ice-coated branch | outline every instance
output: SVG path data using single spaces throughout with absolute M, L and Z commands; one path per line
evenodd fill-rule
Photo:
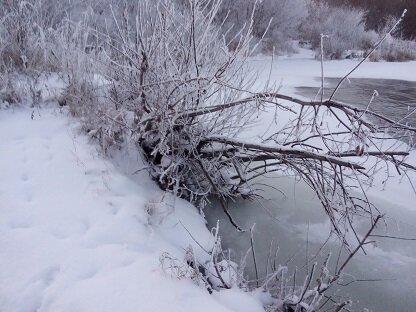
M 321 154 L 305 150 L 293 148 L 289 148 L 284 146 L 271 146 L 263 144 L 252 143 L 242 140 L 217 136 L 202 138 L 202 143 L 210 143 L 215 142 L 220 143 L 234 147 L 241 147 L 240 154 L 244 151 L 249 151 L 253 153 L 252 159 L 256 161 L 261 161 L 275 159 L 279 159 L 283 157 L 290 159 L 309 159 L 332 163 L 336 165 L 353 169 L 366 169 L 363 167 L 351 162 L 341 160 L 337 157 L 329 155 Z

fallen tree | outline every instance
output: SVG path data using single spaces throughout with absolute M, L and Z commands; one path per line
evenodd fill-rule
M 228 211 L 227 202 L 238 197 L 251 198 L 256 195 L 253 185 L 258 177 L 271 172 L 295 176 L 305 181 L 315 192 L 331 221 L 334 230 L 341 238 L 343 226 L 352 226 L 354 215 L 372 215 L 375 208 L 366 196 L 363 184 L 370 183 L 371 177 L 378 168 L 393 166 L 399 174 L 415 171 L 415 167 L 405 161 L 412 147 L 402 141 L 411 142 L 416 129 L 406 124 L 406 119 L 392 120 L 372 111 L 371 106 L 374 95 L 364 108 L 333 100 L 334 93 L 326 100 L 308 101 L 281 94 L 267 80 L 259 91 L 253 91 L 258 85 L 257 75 L 249 71 L 248 58 L 253 50 L 251 33 L 253 20 L 231 40 L 238 42 L 234 51 L 227 51 L 227 43 L 214 22 L 221 1 L 190 0 L 179 8 L 171 1 L 144 2 L 112 13 L 115 32 L 109 33 L 90 32 L 103 43 L 103 51 L 109 62 L 106 78 L 110 86 L 107 99 L 115 108 L 103 117 L 128 130 L 149 163 L 149 171 L 161 188 L 204 206 L 210 196 L 218 196 L 230 220 L 240 231 Z M 275 115 L 275 122 L 268 134 L 252 141 L 244 139 L 241 133 L 255 121 L 255 117 L 266 111 Z M 386 140 L 393 142 L 386 148 L 381 148 L 379 143 Z

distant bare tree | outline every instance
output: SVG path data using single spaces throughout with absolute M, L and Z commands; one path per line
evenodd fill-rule
M 260 47 L 261 51 L 268 53 L 272 53 L 274 48 L 278 51 L 286 51 L 292 49 L 291 40 L 298 39 L 298 29 L 300 25 L 307 16 L 307 6 L 308 0 L 266 0 L 260 1 L 252 0 L 238 1 L 224 0 L 221 5 L 215 19 L 216 23 L 222 26 L 228 40 L 228 44 L 232 49 L 234 35 L 249 24 L 252 18 L 253 24 L 252 34 L 257 41 L 262 38 Z
M 325 57 L 335 59 L 343 58 L 345 51 L 351 50 L 366 51 L 378 40 L 378 35 L 373 31 L 367 31 L 365 28 L 365 10 L 340 7 L 335 7 L 323 2 L 315 2 L 311 1 L 308 7 L 308 17 L 301 26 L 302 38 L 311 42 L 313 48 L 320 52 L 320 34 L 326 35 L 325 46 Z

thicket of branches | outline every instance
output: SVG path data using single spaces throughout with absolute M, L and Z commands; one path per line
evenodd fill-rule
M 351 6 L 348 1 L 335 2 L 331 1 L 307 0 L 276 0 L 258 1 L 254 0 L 246 1 L 227 1 L 220 6 L 216 21 L 223 29 L 229 47 L 233 49 L 233 38 L 239 30 L 247 26 L 248 22 L 253 15 L 252 33 L 255 41 L 262 41 L 257 52 L 270 53 L 291 52 L 295 50 L 293 40 L 305 40 L 310 42 L 319 56 L 320 50 L 320 34 L 327 35 L 326 53 L 325 57 L 330 58 L 361 57 L 384 35 L 385 29 L 391 27 L 391 21 L 397 19 L 403 11 L 386 10 L 383 14 L 375 13 L 379 5 L 359 6 Z M 416 59 L 415 42 L 403 39 L 400 27 L 395 30 L 394 37 L 389 38 L 389 42 L 380 47 L 379 52 L 372 60 L 404 61 Z M 366 21 L 373 15 L 378 16 L 377 25 L 369 27 Z M 406 16 L 401 25 L 413 18 Z
M 321 33 L 328 35 L 327 57 L 338 58 L 349 56 L 361 56 L 373 45 L 390 25 L 390 21 L 396 18 L 398 13 L 384 14 L 377 27 L 365 28 L 365 21 L 374 6 L 354 8 L 346 5 L 338 6 L 331 2 L 312 0 L 298 0 L 234 1 L 224 0 L 219 7 L 214 22 L 220 27 L 228 48 L 234 49 L 238 42 L 238 34 L 241 29 L 249 27 L 249 20 L 253 20 L 251 27 L 252 45 L 261 42 L 256 52 L 269 53 L 294 52 L 293 40 L 309 40 L 319 55 L 319 37 Z M 46 42 L 51 35 L 50 31 L 59 27 L 65 19 L 78 23 L 83 17 L 86 11 L 90 11 L 89 23 L 102 30 L 109 31 L 108 25 L 113 17 L 109 6 L 113 6 L 115 11 L 122 8 L 124 2 L 110 0 L 80 1 L 54 1 L 50 0 L 26 1 L 6 0 L 0 6 L 2 31 L 0 37 L 5 44 L 0 47 L 2 65 L 13 63 L 25 66 L 28 59 L 35 63 L 45 62 L 45 50 Z M 390 61 L 402 61 L 416 58 L 415 45 L 413 41 L 401 39 L 400 32 L 396 32 L 396 39 L 392 39 L 380 49 L 380 53 L 373 60 L 384 59 Z M 171 0 L 170 2 L 183 5 L 189 0 Z M 129 1 L 129 6 L 135 5 Z M 405 18 L 405 22 L 412 18 Z
M 45 6 L 48 2 L 34 0 L 1 5 L 0 36 L 0 70 L 4 78 L 14 72 L 56 72 L 65 84 L 65 89 L 59 98 L 59 105 L 69 106 L 70 112 L 83 120 L 84 130 L 92 137 L 98 139 L 104 150 L 127 142 L 134 143 L 147 161 L 149 173 L 163 190 L 185 198 L 203 207 L 211 195 L 219 198 L 224 211 L 237 229 L 242 230 L 234 221 L 228 210 L 228 202 L 240 197 L 251 199 L 256 196 L 255 182 L 258 177 L 271 172 L 293 176 L 306 182 L 316 194 L 331 221 L 333 231 L 342 239 L 347 228 L 354 232 L 354 217 L 367 216 L 374 228 L 380 216 L 365 194 L 365 185 L 371 183 L 371 175 L 380 168 L 386 168 L 387 179 L 392 169 L 404 175 L 416 169 L 405 161 L 412 146 L 392 138 L 407 138 L 405 142 L 412 142 L 416 129 L 407 125 L 405 119 L 392 120 L 372 111 L 370 100 L 365 109 L 333 100 L 334 94 L 316 101 L 306 101 L 280 94 L 278 89 L 266 82 L 259 90 L 255 74 L 248 72 L 247 59 L 252 53 L 266 29 L 279 33 L 279 22 L 256 21 L 256 10 L 247 11 L 241 18 L 244 24 L 223 34 L 231 14 L 226 14 L 221 0 L 193 0 L 177 2 L 162 0 L 127 1 L 86 9 L 82 15 L 78 14 L 80 5 L 65 9 Z M 251 141 L 243 140 L 240 133 L 255 121 L 254 117 L 265 111 L 275 114 L 275 120 L 268 135 Z M 295 306 L 300 306 L 304 299 L 312 298 L 317 305 L 326 289 L 316 288 L 313 296 L 305 296 L 309 283 Z M 15 80 L 9 78 L 2 88 L 2 94 L 12 94 L 10 83 Z M 302 6 L 302 1 L 282 1 L 287 5 Z M 386 139 L 392 144 L 383 146 L 378 143 Z M 357 244 L 363 243 L 357 234 Z
M 388 25 L 389 19 L 393 16 L 399 16 L 406 8 L 409 12 L 403 21 L 399 29 L 400 32 L 406 40 L 415 39 L 416 33 L 416 2 L 412 0 L 398 0 L 394 1 L 386 0 L 318 0 L 329 4 L 346 7 L 350 7 L 362 9 L 366 11 L 365 21 L 368 29 L 379 31 Z
M 162 188 L 203 205 L 208 197 L 214 195 L 220 198 L 225 211 L 228 215 L 227 201 L 240 196 L 251 198 L 254 194 L 252 180 L 266 172 L 274 171 L 302 178 L 316 193 L 331 220 L 334 230 L 341 234 L 340 228 L 349 224 L 354 214 L 371 214 L 374 208 L 364 195 L 357 198 L 351 190 L 365 181 L 380 161 L 393 164 L 400 172 L 415 169 L 404 162 L 410 147 L 399 142 L 385 150 L 380 150 L 377 143 L 387 135 L 410 135 L 416 130 L 403 123 L 387 119 L 371 111 L 371 105 L 366 109 L 359 109 L 351 105 L 335 102 L 332 97 L 314 102 L 306 102 L 280 94 L 267 83 L 261 91 L 250 88 L 253 81 L 246 72 L 245 61 L 251 50 L 252 29 L 255 19 L 250 19 L 247 28 L 236 35 L 237 43 L 235 48 L 229 53 L 220 30 L 213 24 L 222 3 L 218 1 L 191 1 L 179 9 L 172 2 L 159 1 L 155 7 L 146 2 L 121 11 L 119 16 L 114 15 L 115 30 L 113 34 L 96 33 L 98 42 L 103 42 L 102 49 L 111 70 L 104 76 L 109 86 L 106 105 L 114 108 L 110 117 L 108 112 L 102 117 L 127 130 L 143 152 L 150 165 L 150 172 Z M 259 111 L 272 107 L 276 112 L 276 124 L 274 133 L 256 141 L 249 142 L 239 138 L 239 134 Z M 335 126 L 325 123 L 327 118 L 337 120 Z M 138 18 L 132 19 L 132 12 L 136 10 Z
M 240 0 L 236 1 L 228 0 L 224 0 L 221 5 L 218 13 L 215 19 L 216 23 L 221 26 L 227 40 L 229 46 L 233 48 L 235 36 L 240 30 L 248 26 L 251 20 L 253 21 L 252 30 L 252 34 L 256 42 L 261 41 L 258 51 L 264 53 L 293 52 L 292 40 L 299 39 L 299 27 L 308 14 L 307 7 L 308 0 L 266 0 L 262 1 L 252 0 Z
M 300 37 L 310 42 L 319 56 L 320 52 L 320 34 L 326 35 L 325 46 L 325 57 L 333 59 L 364 57 L 370 50 L 372 46 L 378 42 L 390 29 L 403 12 L 403 10 L 394 15 L 379 16 L 379 23 L 377 27 L 370 28 L 366 25 L 366 21 L 372 9 L 366 10 L 360 6 L 354 7 L 345 4 L 337 7 L 332 1 L 310 1 L 308 4 L 308 14 L 300 28 Z M 399 27 L 396 27 L 389 37 L 379 48 L 377 52 L 370 60 L 375 61 L 381 60 L 392 61 L 406 61 L 416 59 L 416 42 L 411 40 L 405 39 L 401 36 L 400 27 L 407 17 L 407 13 Z
M 365 11 L 357 9 L 349 9 L 341 7 L 334 7 L 324 3 L 311 2 L 308 9 L 309 13 L 307 18 L 301 27 L 303 38 L 311 42 L 312 46 L 316 51 L 320 51 L 321 39 L 320 35 L 323 34 L 326 36 L 325 43 L 325 58 L 337 59 L 344 58 L 351 55 L 352 51 L 364 53 L 369 50 L 378 39 L 378 34 L 373 31 L 366 31 L 364 23 Z

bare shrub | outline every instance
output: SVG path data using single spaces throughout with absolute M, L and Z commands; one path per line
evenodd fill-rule
M 298 39 L 298 31 L 299 27 L 307 15 L 307 0 L 266 0 L 262 1 L 248 0 L 241 0 L 237 1 L 227 0 L 223 0 L 215 19 L 216 23 L 221 26 L 226 37 L 228 46 L 234 48 L 235 39 L 235 35 L 239 33 L 241 29 L 247 27 L 251 18 L 253 18 L 252 33 L 256 42 L 261 41 L 257 52 L 270 53 L 274 51 L 279 52 L 293 51 L 292 40 Z
M 17 81 L 17 75 L 12 70 L 8 70 L 6 71 L 0 72 L 0 104 L 2 103 L 6 106 L 10 106 L 11 104 L 15 104 L 20 102 L 21 100 L 20 92 L 18 91 L 18 87 L 16 83 Z
M 392 37 L 387 40 L 381 45 L 379 50 L 372 55 L 370 59 L 373 61 L 379 61 L 384 60 L 390 62 L 403 62 L 407 61 L 416 60 L 416 41 L 405 40 L 398 38 L 392 38 Z
M 123 132 L 120 125 L 115 122 L 118 120 L 124 125 L 123 116 L 120 112 L 115 112 L 113 106 L 109 105 L 105 99 L 108 95 L 107 84 L 106 78 L 102 75 L 105 62 L 99 46 L 95 40 L 96 36 L 91 33 L 90 25 L 95 23 L 93 10 L 87 10 L 83 15 L 78 22 L 68 21 L 59 28 L 53 32 L 53 37 L 50 39 L 53 44 L 53 67 L 57 69 L 60 77 L 65 86 L 61 93 L 58 96 L 58 104 L 62 107 L 67 107 L 71 115 L 80 119 L 82 126 L 82 130 L 92 138 L 97 140 L 105 154 L 109 146 L 119 145 L 123 139 Z
M 245 105 L 219 114 L 205 114 L 204 118 L 190 116 L 200 109 L 226 101 L 236 100 L 241 92 L 229 86 L 236 85 L 244 89 L 250 81 L 243 74 L 242 62 L 249 48 L 248 35 L 240 39 L 237 50 L 230 54 L 222 41 L 220 32 L 213 24 L 213 19 L 218 8 L 218 3 L 214 2 L 211 11 L 206 14 L 202 14 L 200 1 L 192 1 L 188 10 L 182 11 L 169 2 L 159 1 L 154 6 L 149 3 L 139 4 L 137 19 L 132 21 L 127 14 L 123 16 L 124 25 L 118 24 L 118 37 L 107 46 L 105 50 L 113 66 L 108 76 L 110 83 L 110 99 L 114 107 L 119 111 L 125 111 L 130 118 L 128 128 L 132 130 L 137 143 L 143 150 L 148 160 L 153 166 L 152 174 L 163 189 L 175 190 L 179 196 L 185 196 L 191 200 L 202 197 L 214 192 L 206 174 L 216 183 L 221 181 L 221 171 L 205 159 L 194 159 L 192 149 L 200 144 L 202 137 L 209 133 L 224 134 L 234 136 L 241 127 L 236 125 L 244 125 L 255 107 Z
M 368 50 L 379 37 L 374 31 L 366 31 L 364 21 L 365 15 L 365 11 L 341 7 L 332 7 L 324 2 L 316 2 L 312 1 L 309 5 L 309 15 L 306 21 L 301 28 L 303 37 L 312 43 L 312 47 L 316 49 L 319 55 L 320 39 L 320 33 L 329 36 L 325 41 L 325 57 L 333 59 L 337 59 L 341 58 L 346 50 Z
M 46 68 L 48 61 L 48 46 L 47 41 L 49 29 L 56 20 L 53 16 L 58 10 L 59 5 L 51 6 L 47 6 L 45 2 L 41 0 L 23 1 L 16 1 L 10 0 L 4 2 L 0 7 L 0 67 L 11 66 L 21 70 L 28 68 Z
M 39 105 L 42 99 L 42 86 L 41 81 L 43 77 L 41 72 L 28 69 L 24 75 L 15 71 L 15 68 L 7 68 L 0 72 L 0 103 L 3 102 L 7 106 L 19 104 L 23 102 L 29 104 L 33 107 Z
M 249 290 L 240 270 L 236 263 L 227 258 L 221 247 L 221 238 L 218 234 L 219 227 L 213 229 L 214 241 L 208 250 L 201 246 L 198 241 L 194 242 L 203 249 L 203 253 L 197 257 L 191 245 L 185 251 L 185 256 L 183 260 L 177 258 L 166 252 L 160 256 L 160 262 L 163 272 L 170 275 L 171 277 L 181 279 L 185 278 L 193 280 L 196 284 L 206 289 L 211 295 L 214 290 L 219 291 L 222 289 L 230 289 L 234 287 Z

